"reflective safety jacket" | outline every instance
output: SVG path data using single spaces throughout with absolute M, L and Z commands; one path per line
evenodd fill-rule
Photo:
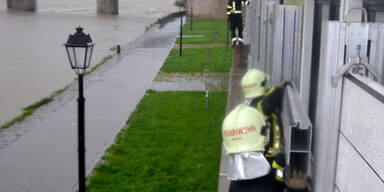
M 280 153 L 281 149 L 282 137 L 282 131 L 280 125 L 279 119 L 277 115 L 279 112 L 279 108 L 280 108 L 283 95 L 284 87 L 275 87 L 277 88 L 272 88 L 267 91 L 264 96 L 253 99 L 250 106 L 257 108 L 264 116 L 268 123 L 270 127 L 269 136 L 269 141 L 266 146 L 265 155 L 267 158 L 276 156 L 277 153 Z
M 242 12 L 242 8 L 250 3 L 249 2 L 248 0 L 228 0 L 227 7 L 227 15 L 236 14 L 241 14 Z

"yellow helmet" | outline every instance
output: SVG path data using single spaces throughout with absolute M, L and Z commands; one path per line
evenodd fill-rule
M 259 70 L 255 69 L 251 69 L 244 75 L 241 81 L 241 86 L 245 96 L 246 99 L 258 97 L 264 95 L 265 91 L 267 90 L 267 86 L 269 82 L 269 76 L 267 75 L 263 72 Z
M 267 140 L 266 136 L 263 135 L 262 132 L 266 125 L 263 117 L 261 113 L 257 110 L 251 107 L 242 104 L 239 105 L 226 116 L 223 123 L 222 129 L 223 143 L 227 153 L 236 153 L 256 151 L 264 151 Z

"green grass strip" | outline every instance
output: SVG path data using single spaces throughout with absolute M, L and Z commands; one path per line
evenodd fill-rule
M 70 87 L 68 86 L 67 86 L 62 89 L 56 90 L 51 96 L 47 97 L 44 98 L 39 101 L 24 108 L 23 109 L 23 113 L 10 121 L 0 126 L 0 130 L 5 129 L 10 127 L 16 123 L 21 122 L 27 118 L 29 116 L 33 114 L 36 110 L 44 105 L 49 103 L 53 100 L 55 96 L 60 94 L 62 93 Z
M 183 44 L 204 43 L 226 43 L 226 38 L 227 22 L 226 20 L 218 19 L 194 19 L 192 25 L 193 23 L 193 28 L 194 29 L 190 30 L 190 21 L 187 22 L 183 27 L 183 35 L 202 35 L 205 37 L 193 37 L 183 38 Z M 179 39 L 177 39 L 176 44 L 179 44 Z
M 107 150 L 107 154 L 103 158 L 103 163 L 98 165 L 89 180 L 88 192 L 121 192 L 125 191 L 140 192 L 168 192 L 173 191 L 184 192 L 212 192 L 217 191 L 221 146 L 221 124 L 225 114 L 226 98 L 226 92 L 212 92 L 210 96 L 209 110 L 205 110 L 205 92 L 157 92 L 149 91 L 136 108 L 127 122 L 127 124 L 117 136 L 116 143 Z
M 17 117 L 6 123 L 0 127 L 0 130 L 8 128 L 14 124 L 18 122 L 20 122 L 24 120 L 29 116 L 33 114 L 38 108 L 52 101 L 54 97 L 54 95 L 52 95 L 52 96 L 44 98 L 37 102 L 31 105 L 24 108 L 23 109 L 23 113 Z
M 207 72 L 229 72 L 230 68 L 232 64 L 232 51 L 227 51 L 225 47 L 217 47 L 213 48 L 195 48 L 183 49 L 183 56 L 180 58 L 178 50 L 172 50 L 170 54 L 161 69 L 162 72 L 203 72 L 207 68 Z
M 97 69 L 104 64 L 113 57 L 112 55 L 108 55 L 108 56 L 103 57 L 102 61 L 93 67 L 88 71 L 87 70 L 86 75 L 89 75 Z

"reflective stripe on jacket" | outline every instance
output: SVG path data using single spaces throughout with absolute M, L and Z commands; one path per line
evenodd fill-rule
M 227 7 L 226 5 L 227 15 L 236 14 L 241 14 L 242 12 L 242 8 L 245 6 L 249 5 L 249 1 L 247 0 L 228 0 Z
M 279 154 L 273 161 L 271 166 L 272 168 L 273 173 L 272 171 L 272 173 L 275 179 L 280 182 L 284 182 L 284 174 L 283 176 L 284 170 L 284 164 L 286 164 L 282 160 L 280 156 L 280 155 L 284 155 L 283 154 Z

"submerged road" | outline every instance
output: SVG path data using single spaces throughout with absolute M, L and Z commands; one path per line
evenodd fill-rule
M 179 31 L 179 19 L 166 24 L 162 29 L 157 25 L 131 44 L 128 48 L 124 50 L 122 55 L 116 57 L 86 79 L 85 86 L 86 108 L 86 151 L 87 172 L 89 173 L 104 153 L 105 149 L 112 143 L 115 136 L 124 125 L 128 117 L 151 84 L 156 75 L 172 48 Z M 77 93 L 77 84 L 73 83 L 69 89 L 58 99 L 44 107 L 31 117 L 32 120 L 25 122 L 19 126 L 29 128 L 17 139 L 0 148 L 0 192 L 67 192 L 74 191 L 77 186 L 77 105 L 76 101 Z M 12 132 L 12 128 L 7 132 Z

